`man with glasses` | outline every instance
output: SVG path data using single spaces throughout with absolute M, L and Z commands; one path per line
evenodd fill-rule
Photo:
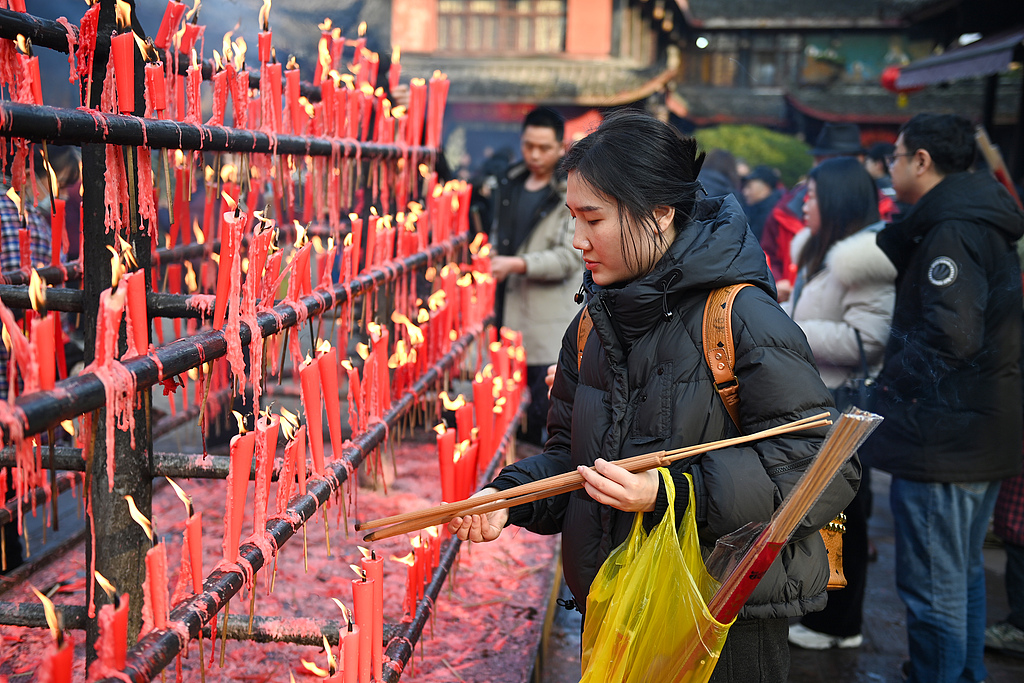
M 886 418 L 862 451 L 864 462 L 892 474 L 890 499 L 895 526 L 897 592 L 906 606 L 910 661 L 902 667 L 908 681 L 935 683 L 984 681 L 985 584 L 982 545 L 1002 479 L 1020 472 L 1022 433 L 1021 374 L 1021 273 L 1013 243 L 1024 234 L 1024 214 L 990 174 L 969 172 L 975 153 L 973 129 L 969 121 L 954 115 L 920 114 L 905 124 L 887 161 L 897 198 L 911 208 L 877 235 L 878 244 L 899 271 L 894 314 L 879 383 L 881 412 Z

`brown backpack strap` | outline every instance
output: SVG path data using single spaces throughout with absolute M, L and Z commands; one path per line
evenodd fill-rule
M 587 306 L 584 306 L 582 312 L 579 322 L 577 338 L 578 360 L 578 372 L 582 362 L 583 353 L 586 343 L 593 326 L 593 322 Z
M 746 283 L 731 285 L 713 290 L 708 296 L 705 306 L 703 318 L 703 345 L 705 357 L 714 377 L 715 387 L 734 423 L 740 428 L 738 382 L 734 371 L 735 361 L 735 349 L 731 323 L 731 317 L 734 300 L 741 289 L 752 285 Z

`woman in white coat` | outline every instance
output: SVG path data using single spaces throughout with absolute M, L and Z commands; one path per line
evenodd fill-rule
M 824 383 L 833 390 L 863 373 L 862 355 L 871 370 L 881 363 L 893 310 L 896 269 L 875 243 L 876 232 L 880 229 L 877 188 L 869 175 L 854 157 L 829 159 L 811 170 L 803 211 L 807 228 L 794 239 L 793 248 L 799 270 L 789 311 L 806 335 Z M 847 531 L 843 538 L 843 564 L 848 587 L 830 593 L 826 610 L 805 616 L 790 629 L 789 642 L 808 649 L 853 648 L 862 645 L 861 621 L 868 555 L 867 520 L 871 505 L 870 480 L 865 470 L 858 495 L 847 509 Z

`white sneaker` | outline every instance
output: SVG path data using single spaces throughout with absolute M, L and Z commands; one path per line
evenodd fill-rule
M 788 642 L 802 648 L 813 650 L 824 650 L 836 648 L 844 649 L 857 648 L 863 644 L 863 636 L 859 634 L 847 637 L 834 636 L 812 630 L 800 624 L 792 624 L 789 628 Z
M 1024 632 L 1008 622 L 1001 622 L 985 628 L 985 647 L 1019 657 L 1024 656 Z

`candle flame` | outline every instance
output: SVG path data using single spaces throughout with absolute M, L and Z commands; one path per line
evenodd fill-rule
M 245 66 L 245 57 L 247 50 L 247 45 L 244 37 L 240 36 L 234 40 L 233 45 L 234 60 L 236 71 L 242 71 Z
M 153 526 L 150 520 L 140 511 L 131 495 L 125 495 L 124 498 L 127 501 L 130 515 L 134 521 L 140 525 L 152 543 L 154 539 Z
M 36 269 L 33 268 L 30 273 L 30 280 L 28 288 L 28 292 L 31 306 L 34 311 L 39 312 L 45 310 L 46 304 L 46 285 L 38 273 Z
M 382 335 L 382 327 L 377 323 L 371 321 L 366 324 L 366 328 L 368 333 L 373 341 L 376 341 L 380 339 Z
M 232 40 L 234 35 L 234 31 L 241 27 L 239 22 L 232 30 L 225 33 L 222 38 L 222 51 L 225 64 L 231 63 L 232 58 Z
M 193 48 L 191 51 L 190 59 L 191 69 L 193 70 L 197 70 L 200 68 L 199 64 L 199 60 L 197 51 Z
M 12 339 L 9 331 L 6 325 L 0 327 L 0 336 L 7 351 L 10 352 L 12 348 Z
M 115 11 L 115 18 L 117 27 L 122 29 L 131 26 L 131 5 L 123 0 L 116 0 Z
M 289 55 L 289 58 L 285 65 L 285 70 L 294 70 L 299 69 L 298 63 L 294 55 Z
M 332 599 L 342 612 L 346 627 L 352 624 L 352 619 L 350 611 L 341 601 L 336 598 L 332 598 Z
M 300 659 L 301 664 L 307 671 L 320 678 L 326 678 L 330 676 L 329 672 L 322 669 L 312 662 L 309 662 L 304 659 Z
M 116 598 L 116 588 L 98 571 L 94 571 L 94 575 L 97 582 L 112 603 Z
M 358 37 L 364 37 L 367 29 L 367 25 L 365 21 L 362 21 L 358 26 L 357 33 Z
M 193 8 L 187 12 L 185 16 L 186 21 L 193 20 L 196 16 L 201 7 L 201 0 L 195 0 Z
M 366 580 L 366 574 L 364 570 L 359 566 L 354 564 L 350 564 L 349 566 L 356 574 L 358 578 L 362 580 Z
M 441 391 L 439 396 L 446 411 L 454 411 L 466 405 L 466 402 L 462 394 L 459 394 L 456 400 L 451 400 L 446 391 Z
M 410 552 L 405 556 L 401 557 L 393 556 L 390 558 L 392 561 L 407 565 L 408 566 L 415 566 L 415 556 L 414 552 Z
M 215 49 L 212 51 L 215 64 L 215 71 L 218 72 L 224 69 L 224 63 L 219 52 Z
M 293 439 L 298 427 L 298 415 L 287 410 L 283 406 L 280 410 L 280 420 L 281 430 L 287 442 Z
M 430 320 L 430 315 L 427 309 L 420 308 L 417 315 L 417 322 L 421 324 L 427 324 Z
M 222 191 L 221 195 L 226 204 L 229 206 L 230 210 L 234 211 L 237 208 L 238 204 L 226 191 Z
M 409 360 L 409 355 L 405 347 L 405 342 L 403 339 L 399 339 L 396 343 L 395 348 L 395 353 L 388 359 L 388 367 L 391 369 L 396 369 L 406 364 Z
M 18 34 L 15 40 L 15 44 L 20 51 L 28 57 L 32 57 L 32 51 L 31 40 L 22 34 Z
M 346 371 L 350 371 L 354 369 L 354 367 L 351 362 L 347 359 L 340 360 L 340 364 Z
M 437 310 L 446 304 L 446 292 L 442 289 L 440 289 L 429 296 L 427 301 L 428 307 L 432 312 Z
M 400 55 L 401 53 L 400 46 L 396 44 L 393 48 L 391 60 L 392 64 L 397 65 L 400 63 Z
M 22 204 L 20 197 L 13 187 L 11 187 L 7 190 L 6 195 L 15 205 L 19 214 L 21 213 Z
M 316 349 L 317 353 L 320 354 L 328 353 L 332 348 L 332 346 L 329 340 L 323 339 L 325 340 L 319 340 Z
M 439 436 L 445 434 L 447 430 L 446 424 L 440 423 L 432 428 Z
M 411 345 L 417 345 L 423 343 L 425 339 L 421 329 L 406 316 L 397 310 L 392 312 L 391 319 L 395 324 L 404 325 L 408 335 L 409 339 Z
M 479 250 L 484 243 L 487 238 L 483 231 L 476 234 L 473 240 L 470 244 L 470 252 L 475 255 L 478 254 Z
M 193 267 L 190 261 L 185 261 L 186 274 L 185 275 L 185 282 L 189 293 L 195 293 L 198 289 L 197 277 Z
M 440 533 L 437 526 L 430 526 L 425 529 L 427 533 L 432 539 L 437 539 Z
M 61 421 L 61 425 L 67 433 L 73 437 L 75 436 L 75 432 L 73 420 L 67 420 Z
M 121 260 L 116 250 L 110 245 L 106 245 L 107 250 L 111 251 L 111 287 L 113 288 L 117 287 L 123 274 L 123 268 L 121 265 Z
M 473 278 L 472 273 L 467 273 L 456 280 L 456 285 L 460 287 L 469 287 L 472 283 Z
M 130 268 L 138 268 L 138 262 L 133 244 L 125 240 L 119 235 L 118 237 L 121 255 L 124 260 L 125 265 Z
M 415 536 L 410 540 L 410 544 L 415 548 L 419 548 L 422 547 L 422 542 L 419 536 Z
M 271 8 L 271 0 L 264 0 L 263 4 L 258 13 L 259 19 L 259 24 L 264 32 L 269 30 L 269 16 Z
M 329 642 L 326 636 L 323 636 L 323 642 L 325 651 L 327 655 L 329 677 L 333 677 L 337 672 L 337 662 Z
M 62 631 L 62 620 L 53 603 L 49 598 L 38 590 L 33 586 L 31 586 L 32 591 L 43 604 L 45 617 L 48 626 L 54 641 L 60 646 L 63 640 Z
M 318 61 L 321 67 L 323 73 L 327 73 L 331 71 L 332 63 L 328 40 L 327 36 L 322 36 L 318 44 Z
M 305 245 L 309 240 L 307 228 L 301 224 L 298 220 L 293 219 L 293 224 L 296 231 L 295 247 L 298 248 Z
M 239 411 L 231 410 L 232 414 L 235 418 L 238 426 L 239 435 L 244 435 L 247 431 L 245 425 L 245 420 L 243 415 Z
M 360 342 L 355 345 L 355 350 L 362 360 L 367 360 L 369 353 L 369 347 L 364 343 Z
M 191 495 L 190 497 L 174 480 L 169 477 L 164 477 L 171 485 L 179 499 L 181 500 L 185 507 L 187 516 L 192 517 L 194 512 Z

